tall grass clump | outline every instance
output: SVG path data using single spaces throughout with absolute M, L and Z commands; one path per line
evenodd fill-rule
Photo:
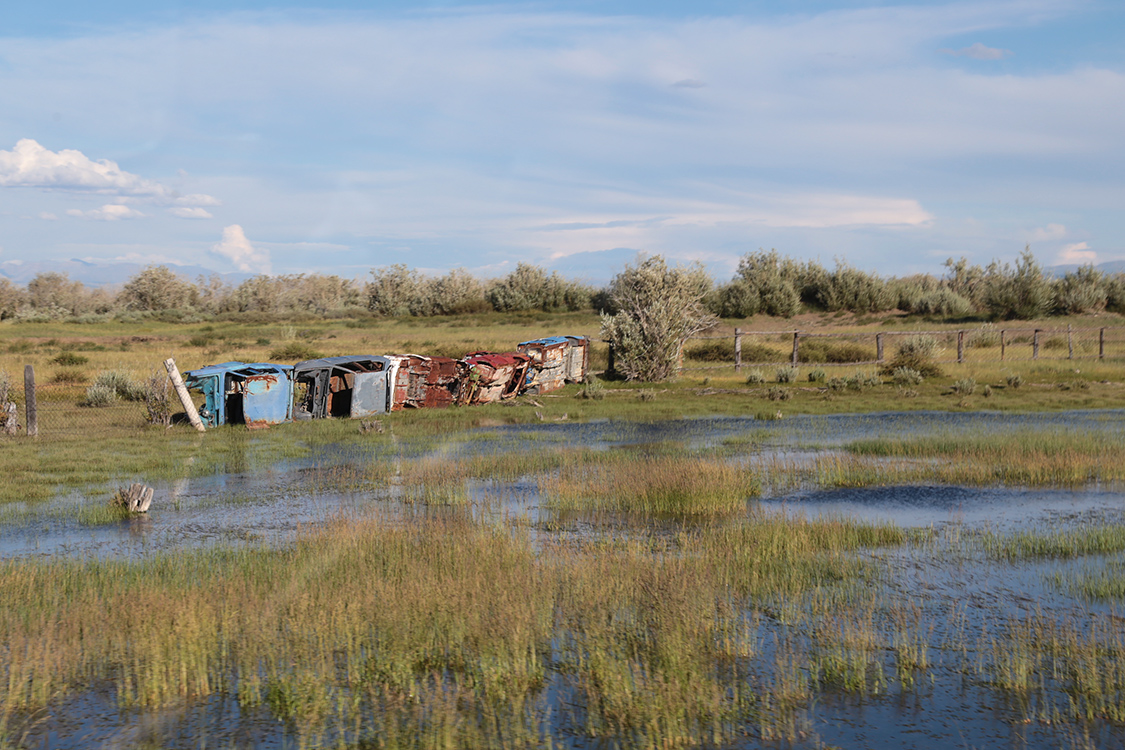
M 1125 525 L 1115 524 L 1085 525 L 1075 529 L 1061 529 L 1046 531 L 1028 530 L 1005 535 L 990 533 L 983 534 L 982 543 L 989 554 L 999 559 L 1071 558 L 1095 554 L 1110 554 L 1125 550 Z
M 892 373 L 892 378 L 895 385 L 900 386 L 914 386 L 919 385 L 924 381 L 924 376 L 918 371 L 908 367 L 897 367 Z

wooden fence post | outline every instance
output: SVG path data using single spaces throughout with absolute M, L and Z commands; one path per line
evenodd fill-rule
M 1000 331 L 1000 358 L 1003 362 L 1005 358 L 1006 342 L 1006 331 L 1002 329 Z
M 884 363 L 884 334 L 880 332 L 876 334 L 877 360 L 878 363 Z
M 965 331 L 960 329 L 957 333 L 957 360 L 959 364 L 964 363 L 964 337 Z
M 26 424 L 27 436 L 34 437 L 38 435 L 37 418 L 37 410 L 36 393 L 34 369 L 32 365 L 26 365 L 24 376 L 26 419 Z
M 615 350 L 612 342 L 608 342 L 608 347 L 607 374 L 611 374 L 615 373 Z
M 191 399 L 173 358 L 169 358 L 163 362 L 172 383 L 192 425 L 198 432 L 205 432 L 205 428 L 201 420 L 194 404 Z
M 741 329 L 735 327 L 734 348 L 734 361 L 736 374 L 741 371 L 742 335 Z
M 1072 325 L 1068 324 L 1067 334 L 1068 350 L 1068 359 L 1073 359 L 1073 346 L 1072 329 Z
M 1033 360 L 1037 360 L 1039 353 L 1040 333 L 1040 329 L 1035 329 L 1033 335 Z
M 800 332 L 795 330 L 793 334 L 792 365 L 794 367 L 798 365 L 799 349 L 799 338 Z
M 1105 327 L 1099 329 L 1099 359 L 1104 359 L 1105 339 Z

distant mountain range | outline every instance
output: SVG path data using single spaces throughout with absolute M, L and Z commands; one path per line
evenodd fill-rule
M 28 262 L 12 261 L 0 262 L 0 275 L 19 285 L 24 286 L 39 273 L 53 272 L 66 274 L 72 281 L 79 281 L 90 287 L 114 286 L 121 285 L 151 264 L 120 262 L 97 263 L 76 259 L 61 261 Z M 238 284 L 253 275 L 245 273 L 218 273 L 202 266 L 165 264 L 178 274 L 194 282 L 199 275 L 206 277 L 217 275 L 227 283 Z
M 1095 269 L 1107 274 L 1113 274 L 1125 272 L 1125 260 L 1115 260 L 1095 265 Z M 1076 271 L 1080 266 L 1076 264 L 1050 266 L 1044 270 L 1049 274 L 1059 277 L 1071 272 Z

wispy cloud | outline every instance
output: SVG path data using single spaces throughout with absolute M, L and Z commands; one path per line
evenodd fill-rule
M 99 208 L 84 211 L 76 209 L 67 210 L 67 214 L 74 217 L 88 220 L 103 221 L 115 221 L 145 217 L 145 214 L 129 206 L 121 204 L 107 204 Z
M 1000 60 L 1010 56 L 1013 54 L 1011 50 L 990 47 L 978 42 L 967 47 L 959 49 L 940 49 L 939 52 L 952 56 L 959 57 L 966 57 L 977 60 L 988 61 Z
M 168 213 L 179 218 L 192 219 L 208 219 L 213 218 L 213 214 L 201 207 L 175 207 L 168 209 Z
M 1058 263 L 1063 264 L 1092 264 L 1097 262 L 1097 253 L 1089 248 L 1088 242 L 1079 242 L 1077 243 L 1067 244 L 1060 252 L 1058 256 Z
M 1054 223 L 1050 223 L 1043 227 L 1038 227 L 1031 231 L 1027 239 L 1033 242 L 1052 241 L 1062 239 L 1067 236 L 1067 229 L 1065 225 Z

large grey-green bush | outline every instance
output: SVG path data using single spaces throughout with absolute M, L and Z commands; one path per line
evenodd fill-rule
M 670 379 L 677 374 L 685 340 L 713 326 L 715 320 L 705 309 L 703 302 L 711 287 L 711 279 L 700 264 L 683 267 L 669 267 L 661 256 L 639 259 L 635 265 L 628 266 L 611 281 L 610 296 L 617 312 L 613 315 L 603 314 L 601 333 L 614 346 L 617 371 L 629 380 L 656 382 Z

